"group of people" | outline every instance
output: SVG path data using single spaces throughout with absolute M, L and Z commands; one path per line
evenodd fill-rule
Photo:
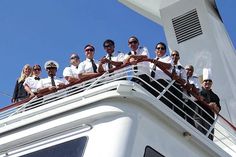
M 70 83 L 74 83 L 85 78 L 91 78 L 98 75 L 96 73 L 102 73 L 116 67 L 119 67 L 125 64 L 131 64 L 135 75 L 131 80 L 139 84 L 156 97 L 167 87 L 169 83 L 175 80 L 173 84 L 169 89 L 170 93 L 167 92 L 159 99 L 165 104 L 186 120 L 205 134 L 213 123 L 214 121 L 214 115 L 220 111 L 219 97 L 212 91 L 211 87 L 213 82 L 211 78 L 203 76 L 202 84 L 196 76 L 193 76 L 194 68 L 191 64 L 184 67 L 179 63 L 180 55 L 178 51 L 174 50 L 168 55 L 166 50 L 167 48 L 164 42 L 157 43 L 155 47 L 155 53 L 156 57 L 150 61 L 148 49 L 139 45 L 138 37 L 132 36 L 128 39 L 128 45 L 131 51 L 126 54 L 115 51 L 115 44 L 113 40 L 110 39 L 104 40 L 103 47 L 106 52 L 106 56 L 102 57 L 99 62 L 94 59 L 95 47 L 91 44 L 86 45 L 84 48 L 86 59 L 81 62 L 78 54 L 74 53 L 70 56 L 70 66 L 65 68 L 63 71 L 63 78 L 56 77 L 56 73 L 59 66 L 56 61 L 47 61 L 44 65 L 45 70 L 47 71 L 48 77 L 46 78 L 40 78 L 41 70 L 42 70 L 40 65 L 35 65 L 31 68 L 27 63 L 23 68 L 21 75 L 17 80 L 12 99 L 13 103 L 20 101 L 28 97 L 33 97 L 38 93 L 45 90 L 52 91 L 62 87 Z M 194 103 L 187 98 L 183 92 L 190 96 L 191 92 L 182 87 L 187 84 L 200 95 L 201 100 L 197 100 Z M 201 104 L 201 101 L 207 102 L 208 106 L 202 106 L 203 110 L 197 107 L 196 103 Z M 209 135 L 209 139 L 213 139 L 213 135 Z M 188 106 L 185 105 L 181 102 L 185 102 Z M 203 118 L 199 118 L 198 113 Z M 188 116 L 184 113 L 187 112 Z

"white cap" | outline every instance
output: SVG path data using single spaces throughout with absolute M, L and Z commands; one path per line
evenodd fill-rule
M 206 80 L 212 80 L 212 76 L 211 69 L 207 68 L 203 68 L 203 81 Z
M 45 70 L 46 69 L 51 67 L 59 69 L 59 65 L 56 61 L 52 60 L 47 61 L 44 65 Z

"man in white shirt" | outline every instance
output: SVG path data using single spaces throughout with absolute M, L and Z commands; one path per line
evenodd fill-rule
M 98 62 L 94 60 L 95 47 L 93 45 L 89 44 L 84 47 L 84 48 L 86 59 L 82 62 L 79 64 L 78 72 L 80 80 L 81 79 L 87 79 L 92 78 L 96 76 L 97 76 L 98 68 Z
M 193 75 L 194 71 L 194 67 L 191 65 L 186 65 L 185 68 L 187 76 L 187 82 L 196 88 L 198 92 L 200 92 L 202 88 L 201 89 L 201 84 L 198 77 Z M 187 102 L 188 106 L 185 109 L 185 110 L 187 114 L 186 119 L 189 123 L 195 127 L 199 125 L 192 119 L 195 119 L 197 111 L 199 110 L 196 104 L 192 101 L 188 100 Z M 189 95 L 190 97 L 190 94 Z
M 166 53 L 166 47 L 165 43 L 161 42 L 160 42 L 156 44 L 155 51 L 156 56 L 153 63 L 150 64 L 151 75 L 153 79 L 157 81 L 158 83 L 154 82 L 156 81 L 151 81 L 151 84 L 157 91 L 152 90 L 151 93 L 155 96 L 157 97 L 158 96 L 160 92 L 162 92 L 165 86 L 166 87 L 168 85 L 171 80 L 171 77 L 169 76 L 162 70 L 157 66 L 156 65 L 157 63 L 161 64 L 163 68 L 164 68 L 169 72 L 171 72 L 171 68 L 173 65 L 173 59 L 167 54 Z M 163 85 L 164 87 L 162 87 Z
M 124 54 L 120 52 L 115 52 L 115 44 L 113 40 L 109 39 L 108 39 L 104 41 L 103 45 L 104 49 L 106 52 L 106 56 L 105 56 L 101 59 L 100 60 L 99 66 L 98 68 L 98 72 L 102 72 L 109 71 L 109 70 L 114 68 L 119 67 L 122 65 L 123 65 L 124 58 Z M 116 74 L 115 76 L 113 75 L 109 75 L 109 79 L 115 78 L 113 77 L 119 78 L 123 77 L 124 80 L 124 74 Z
M 125 61 L 123 62 L 127 63 L 127 62 L 132 64 L 133 66 L 134 73 L 132 73 L 140 78 L 133 77 L 131 80 L 139 84 L 145 88 L 146 89 L 148 89 L 148 84 L 150 80 L 148 76 L 149 74 L 150 76 L 149 63 L 150 62 L 145 61 L 137 63 L 138 60 L 149 58 L 149 53 L 147 48 L 145 47 L 140 47 L 138 38 L 134 36 L 131 36 L 128 40 L 128 45 L 130 49 L 130 51 L 129 53 L 125 55 Z
M 68 85 L 68 80 L 67 82 L 64 78 L 60 79 L 62 78 L 57 78 L 56 75 L 57 69 L 59 68 L 59 64 L 55 61 L 51 60 L 49 61 L 47 61 L 44 66 L 46 71 L 47 71 L 48 75 L 48 77 L 43 79 L 40 79 L 40 80 L 37 87 L 39 92 L 40 93 L 44 93 L 52 91 L 56 91 L 56 89 L 64 87 L 67 83 Z
M 73 53 L 70 57 L 70 64 L 71 64 L 70 66 L 65 68 L 63 71 L 63 75 L 66 80 L 70 83 L 73 83 L 79 81 L 79 74 L 78 67 L 80 63 L 80 59 L 78 55 L 79 54 Z
M 165 73 L 162 69 L 157 66 L 157 65 L 161 65 L 163 69 L 170 73 L 171 73 L 171 69 L 173 65 L 173 60 L 170 56 L 166 54 L 166 47 L 165 43 L 161 42 L 160 42 L 156 44 L 155 48 L 155 52 L 156 56 L 154 60 L 154 63 L 150 64 L 151 77 L 153 78 L 150 83 L 151 85 L 155 90 L 151 89 L 149 90 L 151 94 L 152 94 L 156 97 L 159 96 L 160 93 L 163 92 L 164 88 L 168 86 L 172 79 L 172 78 Z M 173 107 L 172 102 L 170 102 L 171 95 L 169 92 L 165 92 L 164 95 L 166 97 L 161 97 L 160 100 L 170 108 L 172 109 Z
M 198 77 L 193 75 L 194 71 L 194 67 L 192 65 L 189 65 L 185 66 L 185 68 L 187 76 L 188 83 L 195 86 L 195 88 L 197 88 L 200 93 L 201 89 L 201 84 Z
M 184 118 L 185 118 L 185 113 L 183 112 L 185 107 L 185 103 L 183 103 L 187 98 L 183 93 L 183 92 L 187 94 L 187 91 L 184 89 L 183 88 L 179 82 L 175 81 L 171 87 L 170 87 L 169 91 L 175 95 L 170 95 L 170 98 L 173 104 L 173 110 L 179 115 Z M 175 50 L 171 52 L 171 56 L 173 60 L 173 65 L 171 69 L 172 73 L 172 75 L 176 75 L 171 78 L 174 79 L 173 77 L 179 76 L 177 77 L 182 81 L 187 82 L 187 77 L 185 69 L 180 63 L 179 61 L 180 59 L 180 55 L 178 51 L 176 50 Z

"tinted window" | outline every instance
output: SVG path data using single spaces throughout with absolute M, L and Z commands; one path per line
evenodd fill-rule
M 164 157 L 164 156 L 149 146 L 146 146 L 145 150 L 144 157 Z
M 81 137 L 81 138 L 70 141 L 46 148 L 35 152 L 33 152 L 29 154 L 24 155 L 21 157 L 82 157 L 85 147 L 87 141 L 87 137 Z

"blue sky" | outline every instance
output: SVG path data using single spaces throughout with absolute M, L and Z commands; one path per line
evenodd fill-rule
M 0 107 L 10 104 L 10 99 L 7 95 L 12 95 L 16 80 L 19 76 L 23 66 L 28 63 L 32 65 L 39 64 L 43 66 L 46 61 L 52 59 L 57 61 L 60 65 L 58 75 L 62 76 L 63 69 L 68 65 L 69 57 L 72 52 L 77 52 L 83 60 L 84 56 L 83 47 L 88 43 L 92 43 L 96 47 L 95 58 L 98 59 L 105 55 L 102 45 L 103 41 L 108 38 L 113 39 L 116 43 L 116 49 L 124 52 L 128 52 L 127 39 L 132 35 L 136 35 L 139 39 L 141 44 L 147 46 L 152 57 L 153 56 L 154 46 L 159 41 L 165 41 L 164 33 L 162 28 L 153 22 L 134 12 L 117 1 L 113 0 L 24 0 L 0 0 L 0 51 L 1 59 L 0 66 L 1 70 L 0 85 Z M 235 12 L 236 0 L 217 0 L 217 5 L 233 43 L 236 47 L 236 27 Z M 43 72 L 42 77 L 46 76 L 45 70 Z

